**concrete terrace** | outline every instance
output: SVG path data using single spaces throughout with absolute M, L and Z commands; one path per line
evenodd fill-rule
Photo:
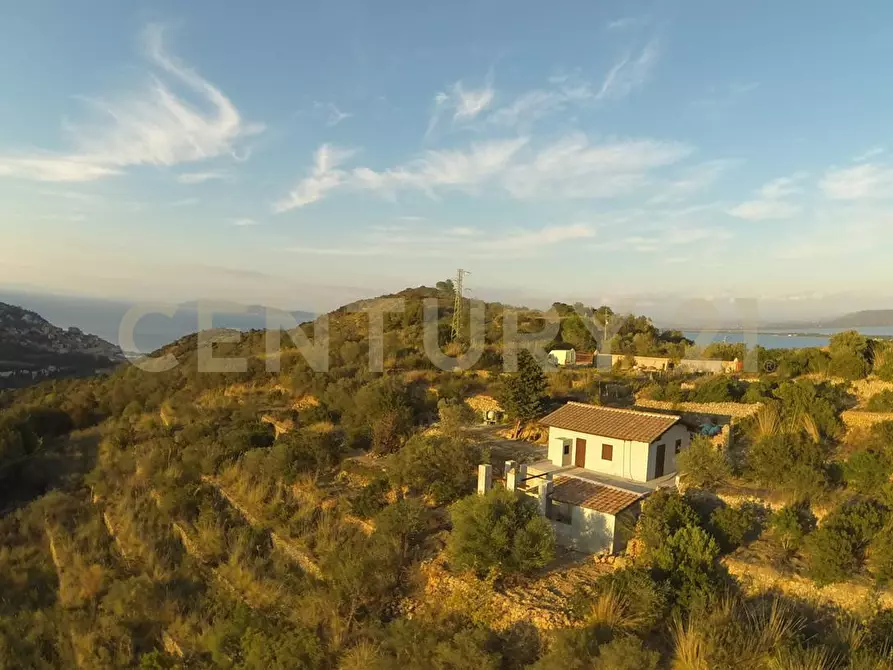
M 659 488 L 675 486 L 676 472 L 645 482 L 640 482 L 596 472 L 572 465 L 566 466 L 558 466 L 548 460 L 542 460 L 527 465 L 527 476 L 549 474 L 567 477 L 575 478 L 600 484 L 620 490 L 633 492 L 644 495 L 649 494 Z M 527 483 L 536 485 L 535 481 Z

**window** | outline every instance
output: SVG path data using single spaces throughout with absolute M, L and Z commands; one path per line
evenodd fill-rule
M 611 461 L 613 460 L 613 445 L 609 444 L 602 444 L 602 451 L 601 456 L 602 460 Z
M 551 512 L 551 518 L 556 522 L 569 525 L 572 524 L 571 507 L 568 503 L 553 501 Z
M 570 442 L 565 441 L 563 445 L 563 455 L 566 456 L 570 454 L 570 446 L 571 448 Z
M 681 450 L 682 443 L 682 439 L 677 439 L 675 442 L 675 454 L 679 454 Z

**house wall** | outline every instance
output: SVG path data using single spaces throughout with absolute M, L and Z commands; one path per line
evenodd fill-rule
M 682 440 L 681 449 L 687 449 L 690 443 L 690 434 L 683 425 L 677 424 L 664 433 L 661 437 L 650 444 L 642 442 L 628 441 L 582 433 L 554 427 L 549 427 L 548 458 L 556 466 L 570 466 L 574 464 L 577 437 L 586 440 L 586 450 L 585 469 L 600 473 L 642 482 L 655 479 L 657 450 L 657 445 L 665 444 L 664 476 L 676 472 L 675 443 L 677 439 Z M 613 448 L 612 461 L 606 461 L 601 458 L 603 444 L 611 444 Z M 569 444 L 568 454 L 563 453 L 565 443 Z
M 648 475 L 650 480 L 655 477 L 656 467 L 657 446 L 661 444 L 665 445 L 664 475 L 668 475 L 677 471 L 677 467 L 675 449 L 675 444 L 676 440 L 681 440 L 682 442 L 680 451 L 688 448 L 690 444 L 690 433 L 684 425 L 678 424 L 672 427 L 650 445 L 649 446 L 649 454 Z
M 553 359 L 553 363 L 560 366 L 567 365 L 574 365 L 576 361 L 576 353 L 574 349 L 565 350 L 560 349 L 556 350 L 550 351 L 549 356 Z
M 649 473 L 653 471 L 653 466 L 649 472 L 649 444 L 641 442 L 628 441 L 582 433 L 554 427 L 549 428 L 549 459 L 554 465 L 565 466 L 574 464 L 576 439 L 581 438 L 586 440 L 586 450 L 585 469 L 636 481 L 647 481 Z M 601 458 L 602 444 L 609 444 L 613 446 L 612 461 L 606 461 Z M 565 456 L 563 447 L 566 441 L 570 442 L 569 453 Z
M 615 516 L 580 507 L 571 506 L 571 523 L 567 524 L 549 520 L 555 531 L 557 543 L 561 546 L 587 553 L 613 553 L 615 544 Z

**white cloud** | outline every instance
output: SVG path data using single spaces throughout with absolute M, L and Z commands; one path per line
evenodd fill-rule
M 13 155 L 0 155 L 0 175 L 44 181 L 88 181 L 121 173 L 123 168 L 140 165 L 170 166 L 199 161 L 235 152 L 238 141 L 263 130 L 262 125 L 245 123 L 234 105 L 219 89 L 165 51 L 160 27 L 151 25 L 146 32 L 147 53 L 153 64 L 179 85 L 190 91 L 195 99 L 191 102 L 177 95 L 161 77 L 152 75 L 146 89 L 136 95 L 118 96 L 113 99 L 87 99 L 88 104 L 100 115 L 94 123 L 85 125 L 72 125 L 68 129 L 76 147 L 70 152 L 55 154 L 45 152 Z M 205 109 L 198 108 L 194 102 L 201 102 Z
M 395 167 L 381 170 L 363 166 L 347 171 L 336 166 L 350 154 L 324 145 L 317 153 L 317 163 L 310 175 L 299 183 L 286 198 L 274 205 L 274 211 L 281 212 L 318 201 L 337 188 L 374 192 L 393 199 L 400 191 L 420 191 L 435 199 L 444 190 L 458 190 L 468 193 L 478 193 L 483 186 L 501 188 L 517 199 L 546 198 L 608 198 L 627 195 L 644 186 L 657 187 L 668 183 L 666 177 L 658 177 L 656 171 L 679 162 L 692 153 L 692 147 L 679 142 L 644 139 L 616 140 L 592 145 L 585 134 L 577 133 L 564 137 L 535 151 L 528 151 L 529 139 L 525 137 L 476 143 L 463 150 L 429 150 L 416 159 Z M 707 179 L 696 171 L 677 184 L 677 200 L 683 197 L 683 191 L 690 191 Z M 701 167 L 704 172 L 717 171 L 716 166 Z
M 752 221 L 789 219 L 798 216 L 803 210 L 802 206 L 784 199 L 802 192 L 798 184 L 806 177 L 806 173 L 799 172 L 787 177 L 783 177 L 772 180 L 763 185 L 757 192 L 758 197 L 752 200 L 743 202 L 729 210 L 728 213 L 738 218 Z
M 314 165 L 309 176 L 299 182 L 287 197 L 273 204 L 273 212 L 280 213 L 305 206 L 321 199 L 330 191 L 342 185 L 348 174 L 337 166 L 349 159 L 355 152 L 351 149 L 340 148 L 324 143 L 316 152 Z
M 652 41 L 634 58 L 629 54 L 617 62 L 610 70 L 603 81 L 601 88 L 596 95 L 596 99 L 619 99 L 625 97 L 645 83 L 658 59 L 659 53 L 656 42 Z
M 629 16 L 627 17 L 622 17 L 611 21 L 607 23 L 606 28 L 608 30 L 620 30 L 632 27 L 643 22 L 645 18 Z
M 893 168 L 883 165 L 870 163 L 866 163 L 852 167 L 828 170 L 819 185 L 826 197 L 839 200 L 865 200 L 889 198 L 893 193 Z
M 539 230 L 522 232 L 500 238 L 491 243 L 496 250 L 535 250 L 547 245 L 553 245 L 575 240 L 592 238 L 596 234 L 594 229 L 586 224 L 571 224 L 573 225 L 545 227 Z
M 399 190 L 407 189 L 420 190 L 434 196 L 440 188 L 472 189 L 504 172 L 513 159 L 527 142 L 526 138 L 511 139 L 474 144 L 466 151 L 456 150 L 427 151 L 421 158 L 396 168 L 378 171 L 365 167 L 354 169 L 351 175 L 351 183 L 355 188 L 376 191 L 392 197 Z
M 478 236 L 482 234 L 480 230 L 478 229 L 467 227 L 455 227 L 447 230 L 446 233 L 451 236 L 462 237 L 473 237 Z
M 471 121 L 491 105 L 495 97 L 495 92 L 489 81 L 483 88 L 466 90 L 462 82 L 458 81 L 446 92 L 437 93 L 434 100 L 435 106 L 426 134 L 431 134 L 444 114 L 452 114 L 453 123 Z
M 738 218 L 752 221 L 778 219 L 788 219 L 797 216 L 802 210 L 801 206 L 789 202 L 768 200 L 755 200 L 742 203 L 729 210 L 730 214 Z
M 516 198 L 553 197 L 598 198 L 612 197 L 627 194 L 647 182 L 648 172 L 653 169 L 673 164 L 692 153 L 692 148 L 682 143 L 647 140 L 621 140 L 599 145 L 590 145 L 587 137 L 578 132 L 542 149 L 530 162 L 514 166 L 505 177 L 504 186 Z
M 314 107 L 325 109 L 327 113 L 326 126 L 333 127 L 347 119 L 353 117 L 353 113 L 343 112 L 333 103 L 323 103 L 317 102 Z
M 207 181 L 228 179 L 229 175 L 227 173 L 219 171 L 210 171 L 206 172 L 183 173 L 177 176 L 177 181 L 182 184 L 189 184 L 187 185 L 202 183 Z
M 869 159 L 884 153 L 885 152 L 885 148 L 881 146 L 877 146 L 867 150 L 853 158 L 853 162 L 863 162 Z

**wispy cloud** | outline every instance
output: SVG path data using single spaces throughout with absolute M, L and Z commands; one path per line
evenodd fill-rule
M 442 188 L 472 189 L 503 173 L 527 141 L 526 137 L 508 140 L 503 140 L 472 144 L 468 150 L 450 150 L 428 151 L 421 157 L 404 165 L 380 172 L 363 166 L 352 171 L 351 182 L 353 186 L 360 189 L 378 192 L 391 197 L 399 190 L 420 190 L 433 197 Z
M 255 226 L 259 225 L 259 222 L 253 219 L 249 218 L 238 218 L 231 220 L 231 225 L 238 227 L 248 227 Z
M 494 244 L 499 248 L 510 250 L 530 250 L 573 240 L 593 238 L 597 232 L 588 224 L 570 224 L 572 225 L 544 227 L 538 230 L 521 232 L 501 238 Z
M 310 176 L 304 179 L 288 196 L 274 206 L 274 211 L 280 212 L 316 202 L 336 188 L 369 191 L 393 199 L 400 191 L 420 191 L 434 199 L 447 189 L 479 194 L 481 187 L 489 186 L 501 189 L 518 199 L 545 198 L 607 198 L 626 195 L 643 186 L 657 187 L 662 183 L 651 174 L 656 170 L 675 164 L 692 153 L 692 147 L 679 142 L 644 139 L 618 140 L 592 145 L 585 134 L 575 133 L 533 151 L 527 137 L 470 144 L 466 149 L 430 150 L 408 163 L 381 170 L 363 166 L 348 170 L 336 167 L 344 155 L 333 161 L 329 156 L 331 149 L 325 144 L 317 153 L 317 160 Z M 678 185 L 680 192 L 686 186 Z
M 330 127 L 334 127 L 343 121 L 354 116 L 352 113 L 342 111 L 333 103 L 326 103 L 316 102 L 315 107 L 324 109 L 326 112 L 326 125 Z
M 206 172 L 199 172 L 183 173 L 177 176 L 176 178 L 179 183 L 188 185 L 201 183 L 213 180 L 220 180 L 229 179 L 229 174 L 221 171 L 208 171 Z
M 759 83 L 755 81 L 747 82 L 734 82 L 725 86 L 709 88 L 702 97 L 692 101 L 692 106 L 710 114 L 715 114 L 732 107 L 738 103 L 744 100 L 759 88 Z
M 478 229 L 469 227 L 455 227 L 447 230 L 446 233 L 451 236 L 462 237 L 475 237 L 481 235 L 482 231 Z
M 807 175 L 801 171 L 788 177 L 777 178 L 763 185 L 756 193 L 757 198 L 743 202 L 727 211 L 734 217 L 752 221 L 789 219 L 797 216 L 804 210 L 800 204 L 790 202 L 786 198 L 801 193 L 802 189 L 799 185 Z
M 153 65 L 171 80 L 193 93 L 194 103 L 181 97 L 159 75 L 152 75 L 145 90 L 135 95 L 116 96 L 112 98 L 87 98 L 87 103 L 98 115 L 93 123 L 67 127 L 75 145 L 71 153 L 36 152 L 0 155 L 0 175 L 43 181 L 88 181 L 122 173 L 126 167 L 142 165 L 168 166 L 199 161 L 235 152 L 239 140 L 263 131 L 263 125 L 246 123 L 230 100 L 217 87 L 165 51 L 161 27 L 150 25 L 145 34 L 146 52 Z M 206 110 L 199 109 L 194 102 L 202 102 Z
M 818 184 L 826 197 L 838 200 L 865 200 L 884 199 L 893 197 L 893 168 L 888 166 L 874 163 L 865 163 L 847 168 L 829 170 Z
M 649 140 L 625 140 L 593 145 L 583 133 L 577 133 L 562 139 L 542 149 L 528 162 L 516 165 L 505 175 L 504 186 L 513 196 L 523 199 L 541 197 L 604 198 L 627 194 L 646 183 L 649 171 L 678 162 L 689 155 L 693 149 L 684 143 Z
M 347 173 L 338 166 L 353 155 L 356 151 L 325 144 L 320 146 L 315 155 L 314 165 L 309 176 L 300 181 L 287 197 L 275 203 L 272 210 L 277 214 L 308 205 L 321 199 L 330 191 L 342 185 L 347 177 Z
M 628 55 L 620 59 L 609 71 L 604 79 L 601 87 L 596 95 L 596 99 L 619 99 L 627 96 L 646 82 L 658 60 L 659 50 L 656 42 L 652 41 L 644 47 L 638 56 Z
M 885 152 L 885 148 L 881 146 L 876 146 L 858 155 L 853 158 L 853 162 L 862 162 L 866 161 L 871 158 L 875 157 L 884 153 Z
M 431 134 L 444 115 L 451 115 L 453 123 L 471 121 L 488 108 L 495 98 L 495 91 L 489 80 L 481 89 L 465 89 L 461 81 L 456 82 L 448 91 L 437 93 L 434 100 L 434 111 L 429 122 L 426 136 Z
M 605 25 L 606 29 L 610 31 L 627 29 L 641 24 L 648 19 L 645 17 L 628 16 L 626 17 L 622 17 L 610 21 Z

